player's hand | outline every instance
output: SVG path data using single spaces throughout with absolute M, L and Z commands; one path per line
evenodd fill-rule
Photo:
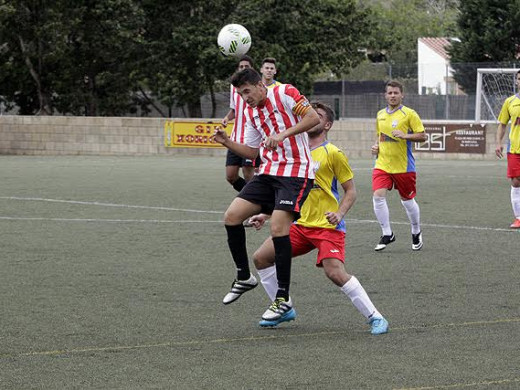
M 376 155 L 377 156 L 379 152 L 379 145 L 377 144 L 373 144 L 375 145 L 372 145 L 371 149 L 372 155 Z
M 226 127 L 229 121 L 227 117 L 227 116 L 223 118 L 221 122 L 222 126 L 225 127 Z
M 340 213 L 338 212 L 326 212 L 325 215 L 329 223 L 333 225 L 337 225 L 342 221 L 343 217 L 344 216 Z
M 394 138 L 404 139 L 406 138 L 406 134 L 403 131 L 399 130 L 393 130 L 392 132 L 392 136 L 396 137 Z
M 266 216 L 263 214 L 259 214 L 251 217 L 248 221 L 256 230 L 260 230 L 263 226 L 264 225 L 266 220 Z
M 219 128 L 216 128 L 214 132 L 213 136 L 216 142 L 221 143 L 219 144 L 224 144 L 229 138 L 226 132 L 223 130 Z
M 504 146 L 500 145 L 495 149 L 496 156 L 501 159 L 502 157 L 503 159 L 503 147 Z
M 285 138 L 283 134 L 281 133 L 267 137 L 264 142 L 265 147 L 269 150 L 276 150 L 276 149 L 280 143 L 281 144 Z

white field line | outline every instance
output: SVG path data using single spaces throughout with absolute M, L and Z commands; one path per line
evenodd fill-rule
M 18 217 L 0 216 L 0 220 L 15 221 L 39 221 L 62 222 L 92 222 L 115 223 L 147 223 L 166 224 L 189 223 L 203 223 L 207 224 L 212 223 L 223 223 L 222 220 L 215 221 L 199 220 L 168 220 L 146 219 L 101 219 L 87 218 L 83 219 L 79 218 L 55 218 L 33 217 Z
M 108 203 L 88 201 L 78 201 L 29 197 L 0 197 L 0 199 L 23 201 L 35 201 L 59 203 L 87 205 L 106 207 L 131 208 L 157 210 L 187 212 L 213 214 L 223 214 L 223 211 L 182 209 L 176 208 L 152 206 L 132 205 Z M 138 219 L 97 219 L 87 218 L 83 219 L 77 218 L 49 218 L 27 217 L 0 216 L 0 220 L 25 221 L 45 221 L 68 222 L 98 222 L 121 223 L 223 223 L 223 221 L 176 220 Z M 421 225 L 425 227 L 465 230 L 492 231 L 501 232 L 515 232 L 514 230 L 505 228 L 497 228 L 477 226 L 450 225 L 444 224 L 438 224 L 422 223 Z M 351 224 L 378 223 L 378 221 L 374 220 L 347 219 L 346 222 Z M 408 225 L 410 222 L 400 222 L 392 221 L 393 224 L 402 225 Z
M 88 205 L 110 207 L 128 208 L 143 209 L 147 209 L 169 211 L 177 211 L 197 213 L 216 214 L 223 214 L 223 211 L 216 211 L 200 210 L 184 209 L 172 208 L 168 207 L 152 206 L 130 205 L 98 202 L 90 201 L 76 201 L 70 200 L 50 199 L 46 198 L 26 197 L 16 197 L 12 196 L 10 197 L 0 197 L 0 199 L 12 200 L 27 201 L 35 201 L 57 203 L 77 204 L 84 205 Z

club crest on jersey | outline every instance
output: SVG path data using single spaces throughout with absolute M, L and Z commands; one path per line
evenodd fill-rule
M 392 128 L 396 128 L 398 125 L 398 120 L 394 120 L 393 122 L 392 120 Z

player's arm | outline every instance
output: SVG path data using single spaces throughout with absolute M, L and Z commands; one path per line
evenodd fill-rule
M 499 124 L 497 128 L 496 141 L 496 147 L 495 152 L 498 158 L 503 158 L 503 147 L 502 145 L 507 126 L 509 122 L 510 118 L 509 109 L 509 99 L 506 99 L 501 109 L 500 113 L 498 117 Z
M 256 159 L 259 153 L 259 149 L 248 146 L 244 144 L 239 143 L 232 141 L 224 130 L 220 129 L 216 129 L 213 136 L 216 142 L 218 142 L 236 154 L 241 156 L 241 157 L 253 160 Z
M 411 141 L 414 142 L 425 142 L 427 138 L 425 133 L 424 131 L 416 133 L 405 133 L 399 130 L 393 130 L 392 135 L 396 138 L 398 138 Z
M 376 122 L 375 143 L 372 145 L 371 150 L 372 155 L 377 156 L 379 152 L 379 123 L 376 117 Z
M 329 223 L 335 225 L 339 224 L 347 213 L 351 208 L 355 202 L 357 197 L 357 194 L 353 179 L 350 179 L 345 182 L 341 183 L 341 185 L 344 191 L 344 195 L 341 201 L 337 212 L 326 212 L 326 217 Z
M 235 111 L 232 107 L 223 119 L 222 118 L 221 124 L 225 127 L 227 126 L 228 122 L 234 119 L 235 117 Z
M 508 124 L 499 123 L 498 128 L 497 126 L 496 143 L 496 147 L 495 151 L 496 155 L 499 159 L 503 157 L 503 145 L 502 145 L 505 132 L 507 125 Z
M 400 130 L 396 130 L 392 131 L 392 135 L 396 138 L 402 139 L 414 142 L 426 142 L 427 138 L 422 122 L 417 114 L 413 112 L 410 117 L 409 124 L 412 131 L 411 133 L 405 133 Z
M 269 137 L 264 141 L 264 145 L 271 150 L 275 150 L 279 144 L 287 138 L 307 131 L 318 124 L 319 124 L 319 117 L 315 110 L 309 105 L 302 110 L 304 110 L 301 121 L 296 124 L 297 125 L 291 127 L 280 133 L 273 135 Z M 309 103 L 305 98 L 305 102 Z

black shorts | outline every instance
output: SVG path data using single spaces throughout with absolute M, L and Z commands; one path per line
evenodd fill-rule
M 267 214 L 272 214 L 273 210 L 281 210 L 293 212 L 296 221 L 300 216 L 300 210 L 310 191 L 313 185 L 313 179 L 308 179 L 296 177 L 282 177 L 262 174 L 253 177 L 240 192 L 237 196 L 250 202 L 261 205 L 261 212 Z
M 261 163 L 261 158 L 258 156 L 254 161 L 250 159 L 246 159 L 236 154 L 230 150 L 228 150 L 227 153 L 226 162 L 226 166 L 240 166 L 238 167 L 248 166 L 259 167 Z

